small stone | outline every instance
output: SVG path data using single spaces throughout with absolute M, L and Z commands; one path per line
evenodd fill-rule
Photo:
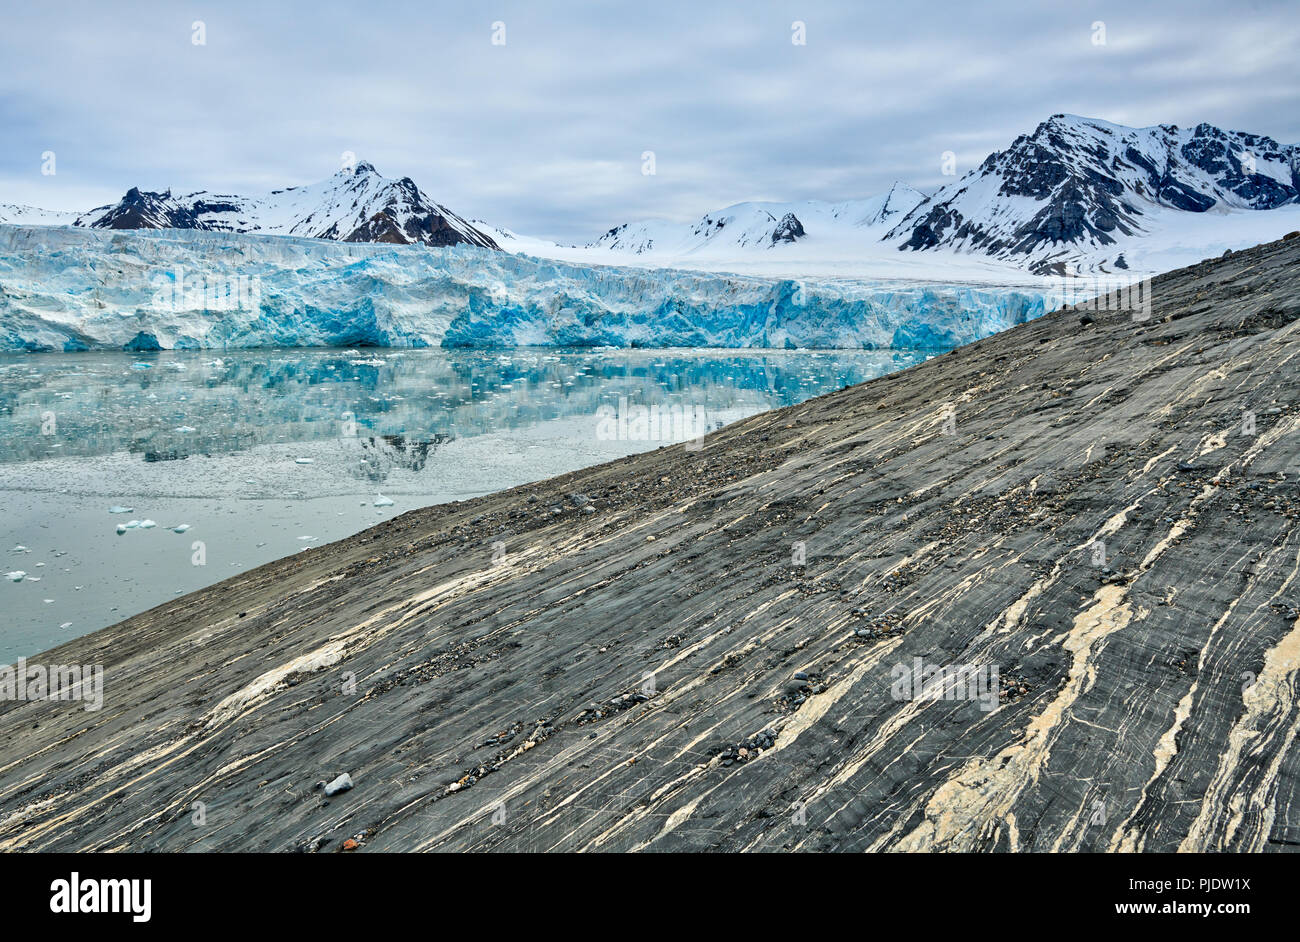
M 353 783 L 348 773 L 344 773 L 324 786 L 324 792 L 327 797 L 349 790 L 353 788 Z

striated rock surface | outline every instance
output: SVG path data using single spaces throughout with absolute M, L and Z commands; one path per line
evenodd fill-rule
M 49 702 L 0 704 L 0 847 L 11 850 L 338 850 L 351 839 L 365 850 L 1290 850 L 1300 846 L 1300 486 L 1300 240 L 1292 238 L 1157 278 L 1149 321 L 1118 311 L 1059 311 L 889 377 L 724 427 L 695 450 L 679 445 L 473 501 L 414 511 L 355 537 L 270 564 L 29 660 L 49 664 L 104 664 L 103 709 Z M 994 697 L 913 700 L 897 679 L 915 663 L 998 668 Z M 317 786 L 346 772 L 355 787 L 327 798 Z

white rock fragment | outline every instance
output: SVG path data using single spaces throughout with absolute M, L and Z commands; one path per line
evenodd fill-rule
M 328 797 L 353 788 L 353 783 L 348 773 L 344 773 L 327 784 L 324 789 L 324 794 Z

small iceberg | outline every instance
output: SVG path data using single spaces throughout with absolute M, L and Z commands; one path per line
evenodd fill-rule
M 394 501 L 380 494 L 373 502 L 373 506 L 378 507 L 394 506 Z
M 173 430 L 179 433 L 192 433 L 196 431 L 196 429 L 187 425 L 183 425 Z
M 139 523 L 139 528 L 144 529 L 148 529 L 153 528 L 157 526 L 156 522 L 150 519 L 145 519 Z
M 111 514 L 133 513 L 133 508 L 125 507 L 119 505 L 115 505 L 110 507 L 108 512 Z
M 5 574 L 6 578 L 13 582 L 21 582 L 26 576 L 26 571 L 13 571 Z
M 172 528 L 173 532 L 180 534 L 184 533 L 192 527 L 188 524 L 181 524 Z
M 314 463 L 314 459 L 306 457 L 300 457 L 295 459 L 295 463 L 302 465 L 310 464 Z

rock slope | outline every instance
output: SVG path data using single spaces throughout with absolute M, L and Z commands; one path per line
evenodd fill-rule
M 104 708 L 92 713 L 71 702 L 0 705 L 0 847 L 11 850 L 341 850 L 573 850 L 1279 851 L 1300 848 L 1300 529 L 1300 240 L 1292 238 L 1157 278 L 1151 319 L 1104 311 L 1058 311 L 900 373 L 722 428 L 696 449 L 677 445 L 481 499 L 411 512 L 348 540 L 283 559 L 33 658 L 32 662 L 105 665 Z M 1000 684 L 991 700 L 910 698 L 895 681 L 918 658 L 929 666 L 996 665 Z M 354 787 L 326 798 L 323 785 L 346 772 Z

